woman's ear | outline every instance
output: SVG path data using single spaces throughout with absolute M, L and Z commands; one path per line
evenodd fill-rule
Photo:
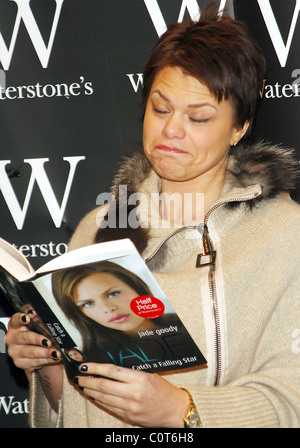
M 230 141 L 231 146 L 236 146 L 237 144 L 243 137 L 246 133 L 249 127 L 250 123 L 249 121 L 246 121 L 243 126 L 242 128 L 236 129 L 233 133 L 232 137 L 231 142 Z

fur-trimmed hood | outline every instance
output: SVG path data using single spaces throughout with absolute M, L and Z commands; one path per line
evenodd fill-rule
M 299 164 L 295 157 L 294 150 L 278 145 L 271 145 L 261 142 L 257 144 L 247 145 L 239 145 L 231 149 L 228 167 L 228 174 L 229 182 L 237 186 L 246 188 L 251 185 L 258 184 L 262 187 L 262 195 L 257 199 L 264 199 L 273 197 L 282 192 L 290 193 L 295 188 L 297 179 L 299 175 Z M 114 197 L 118 200 L 118 191 L 120 185 L 127 185 L 128 195 L 139 191 L 139 186 L 147 176 L 151 168 L 149 163 L 142 151 L 137 151 L 133 156 L 125 158 L 114 179 L 112 190 Z
M 269 145 L 263 142 L 257 143 L 259 144 L 246 146 L 242 145 L 233 148 L 228 166 L 228 170 L 233 176 L 239 186 L 247 188 L 248 186 L 258 184 L 262 189 L 262 193 L 258 200 L 274 197 L 281 192 L 290 193 L 295 189 L 298 175 L 299 177 L 299 164 L 295 156 L 294 150 L 278 145 Z
M 260 201 L 266 199 L 274 197 L 280 193 L 289 193 L 295 188 L 298 175 L 299 175 L 299 164 L 294 155 L 294 151 L 279 145 L 270 145 L 263 142 L 250 145 L 239 145 L 231 149 L 228 166 L 228 172 L 226 186 L 227 191 L 233 188 L 239 188 L 243 189 L 255 185 L 259 185 L 262 193 L 253 199 L 246 201 L 250 208 Z M 134 210 L 135 206 L 130 207 L 127 203 L 128 197 L 132 194 L 138 192 L 142 183 L 149 175 L 151 168 L 150 164 L 141 149 L 133 154 L 133 155 L 124 159 L 115 177 L 111 191 L 117 205 L 117 214 L 124 206 L 128 214 Z M 118 228 L 112 229 L 107 227 L 98 231 L 96 238 L 96 242 L 124 238 L 130 238 L 141 252 L 146 247 L 148 238 L 148 233 L 147 229 L 131 229 L 129 225 L 125 228 L 119 229 Z M 119 195 L 121 185 L 127 185 L 127 197 L 121 197 Z M 231 201 L 226 205 L 229 207 L 239 206 L 240 202 Z

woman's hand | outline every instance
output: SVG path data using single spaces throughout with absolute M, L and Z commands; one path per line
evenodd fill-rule
M 100 375 L 106 378 L 98 377 L 78 376 L 78 385 L 83 388 L 85 393 L 92 398 L 104 408 L 134 425 L 148 427 L 169 427 L 178 428 L 183 427 L 183 419 L 188 408 L 189 400 L 185 391 L 174 386 L 166 380 L 157 374 L 153 374 L 145 372 L 133 370 L 109 364 L 87 363 L 81 365 L 80 371 L 89 375 Z
M 37 317 L 34 311 L 30 310 L 27 314 L 17 313 L 13 315 L 9 322 L 8 331 L 5 337 L 5 340 L 8 347 L 8 354 L 13 360 L 16 366 L 23 369 L 35 370 L 51 364 L 56 363 L 60 360 L 60 353 L 53 347 L 51 342 L 48 338 L 29 329 L 29 324 L 36 321 Z
M 29 324 L 35 324 L 36 327 L 42 327 L 36 314 L 33 310 L 29 310 L 26 314 L 22 313 L 17 313 L 13 315 L 9 322 L 8 329 L 5 339 L 8 348 L 8 352 L 17 367 L 31 371 L 38 370 L 42 387 L 46 397 L 54 410 L 58 413 L 58 403 L 62 393 L 63 373 L 62 368 L 59 361 L 61 357 L 60 352 L 53 347 L 51 341 L 46 337 L 29 329 Z

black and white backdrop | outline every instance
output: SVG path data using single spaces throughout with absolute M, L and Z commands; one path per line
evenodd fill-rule
M 23 0 L 0 0 L 0 207 L 1 211 L 0 236 L 15 244 L 35 268 L 66 251 L 69 237 L 83 215 L 96 206 L 96 199 L 101 192 L 108 191 L 113 173 L 120 159 L 141 141 L 142 111 L 140 107 L 143 63 L 151 47 L 168 23 L 197 17 L 201 8 L 209 1 L 193 0 Z M 256 137 L 294 147 L 300 159 L 299 137 L 300 69 L 300 0 L 221 0 L 219 8 L 227 7 L 229 12 L 247 23 L 264 50 L 268 64 L 268 71 L 254 132 Z M 27 379 L 23 371 L 15 368 L 7 355 L 4 338 L 11 311 L 0 298 L 0 428 L 27 427 L 29 399 Z M 294 199 L 299 200 L 299 190 Z

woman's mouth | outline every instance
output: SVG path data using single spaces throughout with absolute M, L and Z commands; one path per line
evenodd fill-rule
M 187 152 L 179 148 L 166 145 L 157 145 L 155 148 L 159 150 L 164 151 L 169 153 L 178 154 L 188 154 Z
M 126 321 L 129 317 L 131 315 L 127 314 L 118 314 L 113 316 L 109 319 L 109 323 L 122 323 Z

